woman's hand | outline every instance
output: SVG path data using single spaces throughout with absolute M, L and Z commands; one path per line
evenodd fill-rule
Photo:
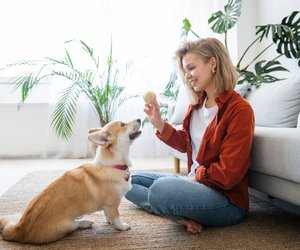
M 164 122 L 161 117 L 160 112 L 160 107 L 155 97 L 153 100 L 152 100 L 147 104 L 145 104 L 145 107 L 144 112 L 146 113 L 149 120 L 152 125 L 161 133 L 164 127 Z
M 187 177 L 189 181 L 197 182 L 196 178 L 194 177 L 196 176 L 189 176 Z

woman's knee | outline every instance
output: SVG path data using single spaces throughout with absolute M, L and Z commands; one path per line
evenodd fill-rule
M 164 176 L 164 174 L 151 172 L 136 172 L 131 174 L 131 183 L 134 184 L 143 185 L 141 186 L 150 187 L 153 183 L 154 181 Z
M 151 186 L 154 180 L 153 178 L 146 173 L 140 172 L 135 172 L 137 173 L 132 173 L 130 177 L 131 179 L 131 183 L 134 184 L 135 184 L 147 187 Z
M 150 187 L 148 199 L 150 205 L 155 209 L 160 210 L 158 211 L 165 210 L 166 210 L 168 205 L 170 205 L 170 200 L 173 192 L 176 192 L 176 187 L 177 179 L 172 177 L 163 177 L 165 178 L 160 178 L 154 182 L 152 186 Z

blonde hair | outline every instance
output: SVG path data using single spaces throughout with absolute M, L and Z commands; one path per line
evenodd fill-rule
M 183 78 L 184 79 L 184 71 L 183 67 L 182 62 L 183 57 L 188 53 L 192 53 L 200 57 L 207 64 L 212 57 L 216 58 L 216 63 L 215 72 L 212 79 L 216 94 L 219 94 L 224 91 L 227 91 L 234 88 L 236 84 L 237 80 L 237 73 L 235 67 L 232 62 L 227 50 L 223 44 L 219 40 L 215 38 L 206 38 L 204 39 L 200 39 L 193 41 L 187 41 L 183 42 L 181 46 L 175 53 L 176 59 Z M 187 84 L 185 85 L 199 97 L 203 93 L 196 92 Z

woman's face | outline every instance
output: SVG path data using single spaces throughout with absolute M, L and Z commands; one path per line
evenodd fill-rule
M 198 56 L 192 53 L 188 53 L 183 56 L 182 61 L 183 68 L 185 73 L 185 78 L 186 82 L 192 86 L 193 90 L 197 92 L 205 90 L 207 90 L 212 87 L 212 75 L 213 77 L 212 70 L 212 60 L 211 60 L 206 63 Z

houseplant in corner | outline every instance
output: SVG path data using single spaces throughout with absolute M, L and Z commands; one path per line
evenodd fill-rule
M 57 77 L 63 79 L 66 85 L 59 94 L 58 100 L 52 115 L 52 126 L 55 132 L 60 138 L 69 139 L 72 135 L 77 110 L 78 100 L 81 95 L 85 96 L 93 108 L 97 116 L 100 126 L 102 127 L 113 119 L 115 113 L 121 104 L 135 96 L 128 96 L 124 94 L 125 87 L 119 86 L 119 78 L 121 71 L 117 66 L 117 62 L 113 56 L 111 43 L 109 54 L 103 67 L 100 63 L 98 55 L 94 53 L 94 50 L 83 41 L 73 40 L 65 42 L 66 46 L 71 43 L 80 46 L 80 50 L 88 59 L 91 63 L 91 68 L 87 69 L 82 69 L 76 65 L 76 61 L 71 54 L 65 47 L 65 55 L 63 59 L 55 59 L 47 57 L 41 60 L 36 61 L 32 60 L 24 60 L 7 65 L 5 68 L 15 67 L 20 66 L 29 68 L 29 71 L 25 72 L 13 79 L 14 90 L 21 89 L 21 103 L 26 101 L 30 92 L 36 86 L 44 79 L 48 77 Z M 130 64 L 126 64 L 125 71 L 130 67 Z

